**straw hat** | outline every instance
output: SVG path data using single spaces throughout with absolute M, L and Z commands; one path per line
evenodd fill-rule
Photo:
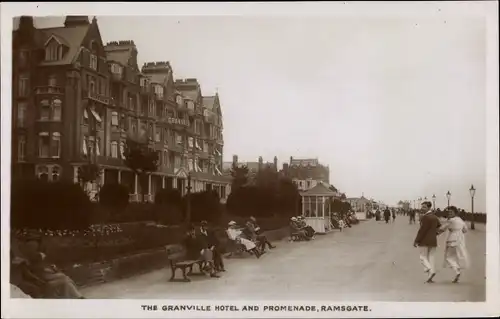
M 231 221 L 227 224 L 230 226 L 232 226 L 236 225 L 236 222 L 235 221 Z
M 296 217 L 292 217 L 291 220 L 293 221 L 297 221 L 297 218 Z

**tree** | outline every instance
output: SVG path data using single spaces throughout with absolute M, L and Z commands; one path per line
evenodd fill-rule
M 274 168 L 268 165 L 266 165 L 259 170 L 256 175 L 255 183 L 257 187 L 265 189 L 271 192 L 276 192 L 278 188 L 278 185 L 279 175 Z
M 206 220 L 210 222 L 217 222 L 220 220 L 222 213 L 222 209 L 219 196 L 217 192 L 213 190 L 209 191 L 206 191 L 195 193 L 190 194 L 191 206 L 191 220 L 195 222 L 199 222 L 203 220 Z
M 156 171 L 158 168 L 158 162 L 159 160 L 157 152 L 150 148 L 147 143 L 140 142 L 129 138 L 125 146 L 124 153 L 125 159 L 125 163 L 139 178 L 140 183 L 141 187 L 141 195 L 143 202 L 145 199 L 144 195 L 146 190 L 148 187 L 148 177 L 151 173 Z
M 88 183 L 92 183 L 94 182 L 100 177 L 101 173 L 100 167 L 96 164 L 90 163 L 83 165 L 78 168 L 78 180 L 82 189 L 84 189 L 89 197 L 91 196 L 90 189 L 85 189 L 88 184 Z
M 283 177 L 285 178 L 279 178 L 278 182 L 277 193 L 277 201 L 276 208 L 278 208 L 278 213 L 288 216 L 295 216 L 301 214 L 301 197 L 297 187 L 290 178 Z
M 231 170 L 232 182 L 232 189 L 233 191 L 247 184 L 248 182 L 248 177 L 249 171 L 247 165 L 239 166 L 237 164 L 233 163 Z

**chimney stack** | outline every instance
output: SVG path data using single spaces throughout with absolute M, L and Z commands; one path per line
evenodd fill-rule
M 233 165 L 236 166 L 238 165 L 238 156 L 237 155 L 233 155 Z
M 293 158 L 294 157 L 290 156 L 290 166 L 292 164 Z
M 262 156 L 259 156 L 258 161 L 258 166 L 259 172 L 262 168 L 263 164 L 263 160 Z
M 278 159 L 276 155 L 274 158 L 274 167 L 277 172 L 278 170 Z

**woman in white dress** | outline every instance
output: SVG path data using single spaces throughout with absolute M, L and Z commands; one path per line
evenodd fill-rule
M 454 283 L 458 283 L 461 274 L 461 270 L 469 267 L 469 259 L 465 241 L 465 234 L 467 231 L 466 223 L 457 215 L 458 211 L 456 207 L 452 206 L 447 208 L 448 220 L 440 227 L 440 233 L 448 231 L 448 234 L 446 240 L 444 267 L 451 267 L 455 272 L 455 277 L 453 281 Z
M 245 246 L 245 248 L 247 251 L 255 253 L 257 257 L 260 257 L 260 254 L 256 248 L 257 248 L 255 243 L 245 238 L 241 237 L 242 233 L 242 230 L 238 228 L 236 222 L 232 221 L 228 223 L 228 230 L 227 228 L 226 232 L 229 238 L 230 239 Z

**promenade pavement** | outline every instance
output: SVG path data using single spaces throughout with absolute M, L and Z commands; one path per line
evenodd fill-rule
M 471 259 L 471 268 L 464 272 L 459 284 L 452 284 L 453 270 L 442 268 L 444 251 L 444 236 L 440 236 L 436 263 L 438 271 L 434 284 L 424 284 L 426 277 L 419 261 L 419 250 L 413 247 L 413 241 L 419 225 L 409 225 L 407 217 L 398 216 L 395 223 L 386 224 L 372 220 L 365 221 L 341 232 L 337 231 L 324 235 L 318 235 L 316 240 L 309 242 L 292 242 L 282 241 L 277 243 L 277 248 L 257 259 L 252 256 L 226 259 L 226 272 L 221 274 L 221 278 L 192 277 L 192 283 L 172 283 L 168 281 L 170 274 L 169 268 L 97 286 L 81 289 L 87 298 L 112 299 L 201 299 L 290 300 L 369 301 L 434 301 L 438 302 L 485 301 L 485 267 L 486 253 L 485 225 L 478 224 L 475 231 L 470 231 L 467 235 L 467 244 Z

